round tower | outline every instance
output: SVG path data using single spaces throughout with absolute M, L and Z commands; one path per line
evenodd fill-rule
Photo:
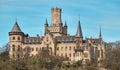
M 10 48 L 9 53 L 10 58 L 13 59 L 17 59 L 22 57 L 22 45 L 24 33 L 22 32 L 18 24 L 17 23 L 16 21 L 11 31 L 10 33 L 9 31 L 9 43 L 10 47 L 8 48 Z

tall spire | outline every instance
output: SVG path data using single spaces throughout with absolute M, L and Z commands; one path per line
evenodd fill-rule
M 82 33 L 81 25 L 80 24 L 80 19 L 78 22 L 78 26 L 77 30 L 76 37 L 80 37 L 83 38 Z
M 17 22 L 17 19 L 11 31 L 12 32 L 22 32 Z
M 102 38 L 101 27 L 100 25 L 100 27 L 99 38 Z
M 67 24 L 65 20 L 64 28 L 65 27 L 67 27 Z
M 48 22 L 46 17 L 46 20 L 45 25 L 49 26 L 48 25 Z

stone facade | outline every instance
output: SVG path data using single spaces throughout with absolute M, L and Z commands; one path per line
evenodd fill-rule
M 79 61 L 77 60 L 89 61 L 100 60 L 104 58 L 105 57 L 104 52 L 105 54 L 105 45 L 103 41 L 102 42 L 101 32 L 101 28 L 100 30 L 100 34 L 99 38 L 87 38 L 84 40 L 83 41 L 82 29 L 80 24 L 80 20 L 78 21 L 78 25 L 76 34 L 72 36 L 68 34 L 67 33 L 67 24 L 65 21 L 64 26 L 61 19 L 61 14 L 62 10 L 59 8 L 52 8 L 51 11 L 52 17 L 52 21 L 50 25 L 48 23 L 46 18 L 46 21 L 44 26 L 45 28 L 45 32 L 44 36 L 40 36 L 38 35 L 35 37 L 31 37 L 27 34 L 24 34 L 24 32 L 22 32 L 17 22 L 17 20 L 15 23 L 12 29 L 9 33 L 9 49 L 10 47 L 9 53 L 9 57 L 12 59 L 24 58 L 26 56 L 36 56 L 40 54 L 38 53 L 45 49 L 49 50 L 49 54 L 53 56 L 58 56 L 66 58 L 71 61 Z

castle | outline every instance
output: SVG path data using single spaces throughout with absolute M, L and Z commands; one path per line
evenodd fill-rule
M 22 32 L 19 26 L 17 20 L 15 23 L 12 29 L 9 33 L 9 45 L 10 50 L 9 51 L 9 55 L 10 59 L 14 59 L 23 58 L 27 52 L 25 51 L 29 49 L 28 55 L 31 56 L 35 56 L 39 55 L 39 52 L 43 50 L 48 50 L 49 54 L 53 56 L 58 56 L 66 58 L 71 61 L 79 61 L 77 60 L 89 61 L 100 60 L 105 58 L 105 44 L 102 39 L 101 31 L 101 27 L 100 29 L 100 33 L 98 38 L 85 38 L 85 40 L 83 39 L 82 30 L 80 23 L 80 19 L 78 22 L 78 26 L 77 29 L 76 34 L 72 36 L 67 33 L 67 25 L 66 21 L 64 24 L 62 23 L 61 14 L 62 10 L 59 8 L 52 8 L 51 11 L 51 15 L 52 17 L 50 26 L 49 23 L 48 25 L 47 18 L 44 26 L 45 29 L 44 36 L 40 36 L 38 35 L 35 37 L 31 37 L 27 34 L 24 34 L 24 32 Z

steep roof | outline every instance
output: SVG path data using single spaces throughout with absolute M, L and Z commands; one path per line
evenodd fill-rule
M 11 31 L 12 32 L 22 32 L 17 22 L 18 21 L 16 21 Z
M 80 23 L 80 19 L 78 22 L 78 26 L 76 34 L 76 37 L 82 37 L 80 38 L 84 37 L 82 35 L 82 31 Z

